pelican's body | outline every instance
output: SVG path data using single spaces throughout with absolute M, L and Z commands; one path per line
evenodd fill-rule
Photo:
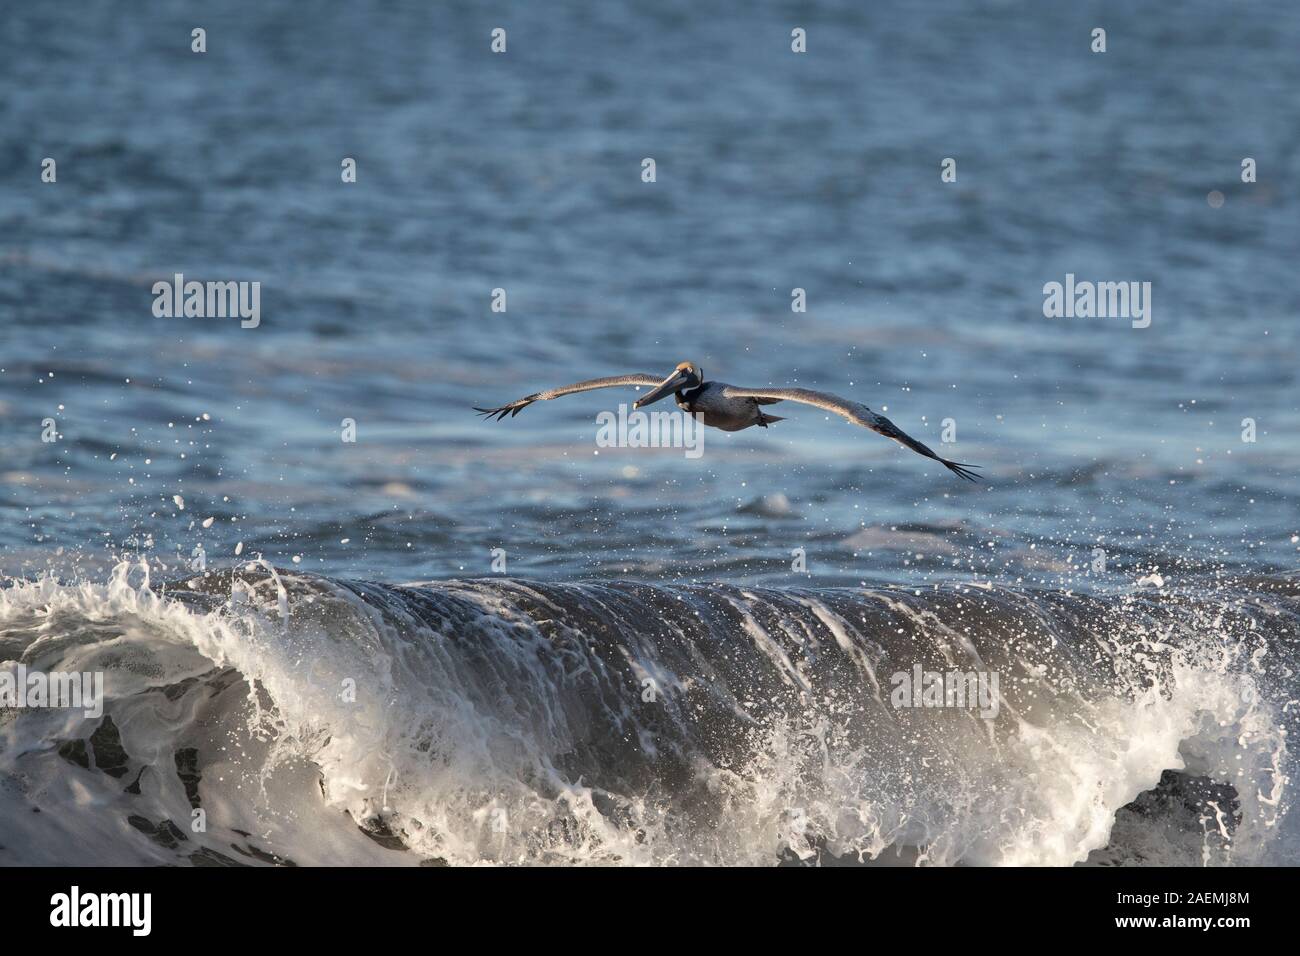
M 705 425 L 727 431 L 737 431 L 757 425 L 765 427 L 784 418 L 766 414 L 761 407 L 783 401 L 792 401 L 821 408 L 892 439 L 924 456 L 939 462 L 962 478 L 973 481 L 977 478 L 969 469 L 975 467 L 942 458 L 925 445 L 909 436 L 887 419 L 861 404 L 828 393 L 798 388 L 747 388 L 703 380 L 703 374 L 691 362 L 682 362 L 662 381 L 651 375 L 637 373 L 589 380 L 530 395 L 504 406 L 474 409 L 488 417 L 503 418 L 516 415 L 530 404 L 574 393 L 615 386 L 651 387 L 651 391 L 634 402 L 637 408 L 654 403 L 670 394 L 674 395 L 677 406 L 686 412 L 700 417 Z
M 738 431 L 756 425 L 766 427 L 771 423 L 782 420 L 781 416 L 768 415 L 761 411 L 760 399 L 749 397 L 729 397 L 726 392 L 735 387 L 721 382 L 705 382 L 695 388 L 674 392 L 677 406 L 688 413 L 699 417 L 705 425 L 727 431 Z

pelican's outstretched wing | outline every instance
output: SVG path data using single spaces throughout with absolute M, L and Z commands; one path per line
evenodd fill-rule
M 509 415 L 516 415 L 526 407 L 534 402 L 554 399 L 569 394 L 616 386 L 655 386 L 660 384 L 661 379 L 647 374 L 631 373 L 631 374 L 612 376 L 584 381 L 529 395 L 503 406 L 495 408 L 473 408 L 488 418 L 495 416 L 498 421 Z
M 723 393 L 725 397 L 742 397 L 780 401 L 787 400 L 811 405 L 836 413 L 853 423 L 870 429 L 896 441 L 927 457 L 938 461 L 959 476 L 972 482 L 979 477 L 967 469 L 981 467 L 963 464 L 942 458 L 925 445 L 909 436 L 886 418 L 870 410 L 867 406 L 827 393 L 798 388 L 784 389 L 780 388 L 754 389 L 728 385 Z

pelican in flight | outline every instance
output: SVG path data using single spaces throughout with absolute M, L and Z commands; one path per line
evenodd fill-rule
M 861 404 L 828 393 L 799 388 L 746 388 L 703 379 L 703 371 L 692 362 L 681 362 L 663 381 L 652 375 L 637 373 L 611 376 L 584 381 L 529 395 L 501 407 L 473 409 L 487 418 L 503 419 L 515 415 L 535 402 L 549 400 L 576 393 L 617 386 L 644 386 L 653 389 L 635 401 L 634 408 L 641 408 L 674 394 L 678 408 L 701 419 L 705 425 L 727 431 L 737 431 L 757 425 L 765 427 L 784 418 L 764 413 L 761 407 L 785 401 L 807 404 L 838 414 L 852 423 L 869 429 L 894 440 L 920 454 L 937 461 L 962 478 L 974 482 L 978 477 L 968 469 L 981 467 L 943 459 L 924 444 L 912 438 L 887 419 Z

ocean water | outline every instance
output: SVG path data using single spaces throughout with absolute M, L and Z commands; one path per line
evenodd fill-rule
M 293 3 L 232 3 L 202 14 L 169 3 L 23 5 L 0 28 L 0 664 L 105 674 L 106 712 L 0 709 L 0 863 L 646 863 L 1222 864 L 1300 862 L 1293 789 L 1300 599 L 1300 285 L 1298 9 L 1282 2 L 1134 10 L 1129 4 L 891 3 L 696 5 L 355 5 L 312 16 Z M 945 456 L 983 466 L 979 485 L 816 408 L 781 403 L 771 429 L 706 433 L 702 450 L 599 447 L 597 416 L 637 394 L 613 389 L 537 404 L 498 424 L 471 412 L 562 383 L 624 372 L 664 375 L 683 359 L 735 385 L 820 388 L 866 403 Z M 890 679 L 915 667 L 999 674 L 999 716 L 893 706 Z M 154 315 L 154 282 L 187 279 L 260 282 L 260 321 Z M 1150 320 L 1044 316 L 1044 285 L 1079 280 L 1150 283 Z M 192 28 L 207 30 L 207 53 L 190 52 Z M 807 30 L 807 54 L 790 52 L 793 28 Z

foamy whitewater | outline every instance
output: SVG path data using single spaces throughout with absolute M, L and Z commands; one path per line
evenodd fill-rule
M 510 3 L 487 20 L 480 4 L 333 5 L 328 17 L 287 2 L 228 0 L 195 17 L 171 0 L 135 0 L 128 30 L 114 3 L 9 5 L 0 31 L 6 164 L 0 202 L 0 672 L 104 674 L 104 708 L 0 708 L 0 864 L 1190 864 L 1300 863 L 1292 786 L 1300 601 L 1300 221 L 1296 200 L 1300 3 L 1185 0 L 1180 5 L 824 0 L 806 18 L 787 2 Z M 639 397 L 619 388 L 537 403 L 507 422 L 482 422 L 473 410 L 599 375 L 665 373 L 685 360 L 716 382 L 826 391 L 867 405 L 945 456 L 982 466 L 979 485 L 823 409 L 785 401 L 772 428 L 707 432 L 699 448 L 610 447 L 600 417 Z M 999 709 L 895 707 L 893 678 L 921 671 L 997 674 Z M 1051 282 L 1145 285 L 1141 317 L 1052 315 Z M 178 273 L 188 281 L 250 283 L 246 309 L 198 317 L 154 306 Z M 490 52 L 495 26 L 509 29 L 509 53 Z M 1098 24 L 1111 36 L 1105 55 L 1089 49 Z M 208 30 L 207 53 L 190 52 L 195 26 Z
M 804 862 L 1015 865 L 1296 863 L 1290 748 L 1300 583 L 1293 575 L 1141 588 L 1110 598 L 995 586 L 942 585 L 924 589 L 768 589 L 726 585 L 552 584 L 486 579 L 391 586 L 307 576 L 260 563 L 160 585 L 143 562 L 118 564 L 107 583 L 12 582 L 0 591 L 0 657 L 46 671 L 105 671 L 105 715 L 50 709 L 0 710 L 0 862 L 36 864 L 766 864 Z M 928 670 L 993 670 L 1001 674 L 1001 711 L 989 722 L 964 709 L 895 709 L 888 675 L 921 664 Z

